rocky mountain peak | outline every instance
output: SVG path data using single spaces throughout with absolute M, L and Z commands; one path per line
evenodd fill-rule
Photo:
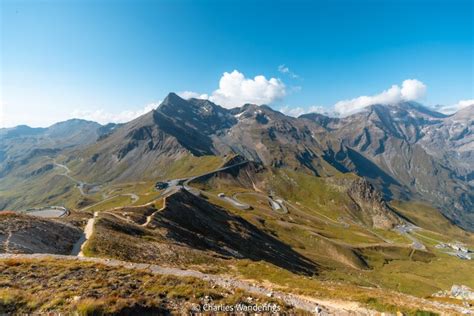
M 338 122 L 339 118 L 330 117 L 319 113 L 309 113 L 301 115 L 297 118 L 302 119 L 306 119 L 311 121 L 325 128 L 328 128 L 330 124 L 334 124 Z
M 164 116 L 174 124 L 179 123 L 179 124 L 194 128 L 206 134 L 210 134 L 222 129 L 229 127 L 236 123 L 235 117 L 231 114 L 229 110 L 223 108 L 215 104 L 208 100 L 194 99 L 185 100 L 174 93 L 170 93 L 160 105 L 157 110 L 158 114 L 154 116 L 160 121 L 162 121 Z
M 184 101 L 184 99 L 179 96 L 175 93 L 173 92 L 169 92 L 168 94 L 162 102 L 161 104 L 175 103 Z

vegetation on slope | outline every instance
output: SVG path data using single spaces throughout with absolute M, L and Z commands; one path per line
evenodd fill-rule
M 61 313 L 87 315 L 118 314 L 187 314 L 194 305 L 211 301 L 215 304 L 230 304 L 243 303 L 248 304 L 250 296 L 253 302 L 272 302 L 272 298 L 264 298 L 249 294 L 239 290 L 233 291 L 225 289 L 194 278 L 154 275 L 144 271 L 131 270 L 119 267 L 106 266 L 96 263 L 65 260 L 5 259 L 0 261 L 0 314 Z M 279 304 L 285 311 L 288 307 L 283 304 Z

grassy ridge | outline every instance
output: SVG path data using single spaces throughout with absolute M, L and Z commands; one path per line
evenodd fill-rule
M 0 261 L 0 313 L 13 313 L 17 314 L 59 312 L 70 314 L 91 315 L 114 314 L 120 313 L 131 314 L 150 313 L 154 314 L 183 313 L 187 314 L 192 305 L 202 303 L 205 297 L 212 299 L 215 304 L 234 304 L 240 302 L 246 302 L 246 297 L 252 297 L 262 302 L 272 302 L 272 299 L 255 296 L 239 290 L 235 291 L 230 291 L 195 278 L 154 275 L 150 273 L 118 267 L 110 267 L 95 263 L 61 260 L 35 260 L 9 259 Z M 285 305 L 279 304 L 285 309 Z

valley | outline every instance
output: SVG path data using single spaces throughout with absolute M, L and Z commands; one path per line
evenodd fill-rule
M 132 298 L 131 293 L 122 293 L 114 311 L 129 308 L 154 310 L 157 306 L 153 298 L 165 299 L 166 310 L 176 312 L 190 309 L 197 304 L 202 307 L 207 295 L 218 301 L 251 303 L 244 297 L 259 298 L 260 302 L 276 302 L 287 311 L 319 311 L 320 315 L 375 315 L 379 312 L 419 315 L 423 313 L 453 314 L 472 313 L 473 301 L 434 296 L 438 292 L 448 290 L 457 283 L 474 289 L 474 266 L 470 258 L 474 245 L 474 236 L 470 228 L 472 187 L 459 176 L 470 167 L 465 163 L 438 182 L 437 192 L 420 190 L 434 177 L 442 178 L 444 170 L 428 175 L 423 184 L 410 185 L 410 177 L 420 178 L 412 167 L 409 176 L 400 173 L 394 160 L 389 161 L 389 146 L 412 146 L 412 129 L 393 122 L 381 127 L 383 109 L 376 106 L 356 115 L 345 127 L 339 118 L 319 123 L 320 116 L 292 118 L 264 106 L 248 105 L 230 111 L 205 100 L 185 100 L 171 93 L 158 108 L 91 141 L 78 140 L 75 145 L 51 148 L 38 139 L 1 137 L 0 149 L 9 153 L 1 163 L 0 206 L 13 211 L 0 212 L 0 263 L 7 272 L 35 265 L 54 276 L 69 268 L 88 278 L 95 278 L 92 268 L 124 276 L 123 269 L 144 275 L 155 283 L 173 277 L 174 286 L 161 285 L 155 292 L 149 291 L 146 284 L 137 285 L 143 299 Z M 76 311 L 83 300 L 93 309 L 107 310 L 108 303 L 87 289 L 77 300 L 71 290 L 60 301 L 15 305 L 10 302 L 27 300 L 32 293 L 23 282 L 34 282 L 33 274 L 21 282 L 12 273 L 1 278 L 2 286 L 18 296 L 0 291 L 0 310 L 15 308 L 23 312 Z M 425 131 L 447 118 L 417 110 L 415 105 L 401 104 L 399 111 L 412 111 Z M 30 216 L 26 210 L 35 208 L 37 212 L 55 205 L 66 210 L 57 216 Z M 377 129 L 367 131 L 362 127 L 353 127 L 359 116 L 375 116 Z M 183 290 L 185 294 L 171 297 L 172 288 L 199 281 L 197 288 Z M 384 149 L 371 147 L 381 128 L 386 132 Z M 350 128 L 363 131 L 360 139 L 354 140 L 345 135 Z M 436 156 L 430 156 L 430 161 L 443 170 L 449 167 Z M 412 164 L 428 152 L 427 146 L 421 156 L 412 155 L 402 162 Z M 102 294 L 108 297 L 110 284 L 99 284 Z M 41 151 L 24 147 L 23 143 L 35 142 Z M 463 202 L 448 210 L 456 194 Z M 418 144 L 406 151 L 406 155 L 418 152 Z M 448 192 L 444 198 L 438 194 L 441 190 Z M 84 123 L 91 134 L 91 123 Z M 438 197 L 429 203 L 433 193 Z

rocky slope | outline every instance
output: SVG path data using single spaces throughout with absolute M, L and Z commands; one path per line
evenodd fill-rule
M 225 150 L 237 153 L 251 160 L 262 162 L 265 166 L 280 167 L 286 167 L 303 170 L 316 175 L 324 176 L 334 174 L 335 169 L 325 162 L 322 156 L 323 152 L 323 147 L 318 139 L 313 136 L 307 122 L 283 115 L 267 106 L 259 106 L 247 104 L 240 108 L 231 110 L 238 122 L 223 133 L 216 141 L 221 152 Z
M 394 106 L 376 105 L 367 108 L 363 111 L 342 119 L 325 118 L 320 115 L 306 115 L 301 118 L 315 122 L 318 126 L 315 132 L 318 136 L 327 138 L 326 159 L 343 172 L 352 171 L 368 179 L 382 190 L 387 197 L 392 198 L 413 199 L 424 200 L 441 209 L 444 214 L 457 224 L 470 229 L 474 229 L 474 198 L 472 184 L 468 184 L 473 171 L 472 161 L 474 137 L 472 131 L 472 106 L 452 116 L 448 116 L 428 110 L 417 103 L 402 103 Z
M 348 190 L 349 195 L 357 205 L 355 212 L 356 215 L 362 222 L 371 227 L 383 229 L 390 229 L 402 223 L 402 221 L 387 204 L 383 198 L 381 193 L 375 189 L 369 182 L 364 179 L 357 179 L 352 182 Z
M 470 182 L 474 180 L 474 176 L 473 172 L 474 168 L 474 104 L 463 109 L 452 115 L 442 119 L 441 122 L 426 127 L 424 131 L 425 136 L 420 141 L 421 145 L 425 148 L 430 155 L 437 157 L 445 162 L 451 169 L 456 170 L 457 175 L 464 180 Z
M 0 212 L 0 253 L 41 253 L 68 254 L 72 251 L 73 246 L 79 239 L 82 233 L 81 230 L 71 225 L 52 220 L 44 219 L 31 216 L 5 212 Z
M 143 224 L 126 221 L 114 213 L 100 214 L 95 225 L 95 232 L 88 246 L 88 252 L 101 256 L 110 256 L 125 260 L 136 260 L 153 263 L 172 264 L 189 263 L 195 258 L 214 260 L 226 258 L 249 259 L 257 261 L 262 260 L 294 272 L 311 275 L 318 273 L 317 264 L 306 258 L 278 239 L 264 232 L 249 222 L 217 205 L 211 203 L 182 189 L 166 198 L 165 207 L 152 213 L 150 220 Z
M 82 160 L 78 173 L 98 174 L 102 181 L 129 179 L 155 178 L 160 175 L 167 164 L 189 155 L 199 156 L 212 155 L 240 154 L 247 159 L 263 163 L 268 166 L 282 167 L 286 166 L 299 169 L 304 169 L 314 174 L 321 175 L 333 174 L 335 170 L 321 158 L 322 147 L 312 135 L 305 122 L 284 115 L 266 106 L 246 105 L 240 108 L 228 110 L 206 100 L 193 99 L 185 100 L 171 92 L 158 108 L 119 128 L 109 136 L 103 138 L 83 152 L 74 153 Z
M 176 160 L 191 152 L 179 143 L 177 138 L 166 132 L 157 124 L 156 120 L 159 115 L 156 111 L 152 111 L 137 119 L 130 122 L 119 128 L 112 134 L 102 138 L 97 142 L 87 148 L 86 150 L 74 151 L 70 155 L 73 160 L 78 156 L 80 160 L 80 166 L 77 168 L 76 173 L 91 177 L 95 180 L 102 182 L 114 180 L 137 180 L 155 177 L 159 174 L 159 169 L 174 160 Z

